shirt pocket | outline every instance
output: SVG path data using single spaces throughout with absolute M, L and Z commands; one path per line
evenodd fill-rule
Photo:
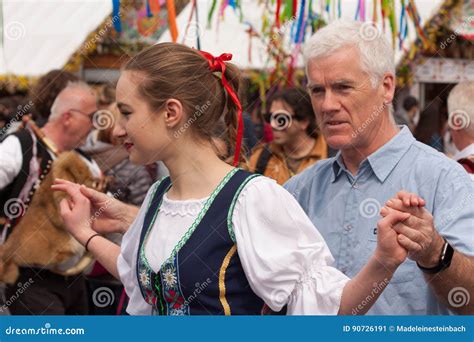
M 415 262 L 411 260 L 407 259 L 397 269 L 389 283 L 397 284 L 395 283 L 402 283 L 412 281 L 418 273 L 418 270 Z M 365 249 L 366 257 L 366 263 L 374 253 L 377 245 L 377 228 L 375 227 L 370 230 L 368 239 L 367 244 Z

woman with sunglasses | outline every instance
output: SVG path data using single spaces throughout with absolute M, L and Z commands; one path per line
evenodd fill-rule
M 385 286 L 398 266 L 406 259 L 407 253 L 397 242 L 397 235 L 390 225 L 407 218 L 409 214 L 393 212 L 379 222 L 379 242 L 376 254 L 352 281 L 332 266 L 333 259 L 322 237 L 293 197 L 273 180 L 238 169 L 219 159 L 212 144 L 215 128 L 223 117 L 236 144 L 233 165 L 238 163 L 242 132 L 240 103 L 236 95 L 239 89 L 239 73 L 237 68 L 228 62 L 232 55 L 224 54 L 218 57 L 177 44 L 161 43 L 142 51 L 126 64 L 117 85 L 117 102 L 124 119 L 114 132 L 124 140 L 132 162 L 144 165 L 161 159 L 169 169 L 170 176 L 152 185 L 139 211 L 105 195 L 66 181 L 57 180 L 54 189 L 67 192 L 70 199 L 61 201 L 61 214 L 70 233 L 113 274 L 123 282 L 130 300 L 127 312 L 137 315 L 203 315 L 260 314 L 265 304 L 276 312 L 287 306 L 287 314 L 351 314 L 370 293 L 374 300 L 356 312 L 363 313 L 367 311 L 380 292 L 373 293 L 373 284 L 378 284 L 378 290 Z M 125 233 L 120 247 L 105 239 L 100 233 L 118 231 Z
M 273 132 L 273 141 L 255 148 L 250 159 L 250 171 L 272 178 L 282 185 L 292 176 L 301 172 L 318 161 L 327 158 L 327 146 L 323 137 L 319 134 L 310 98 L 305 90 L 298 88 L 284 89 L 272 96 L 268 103 L 269 112 L 264 115 L 265 121 L 271 124 Z

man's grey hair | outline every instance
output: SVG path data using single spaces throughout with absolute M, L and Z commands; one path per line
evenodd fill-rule
M 371 83 L 374 88 L 378 85 L 385 73 L 389 72 L 395 75 L 394 52 L 389 42 L 382 31 L 369 22 L 363 22 L 348 20 L 336 20 L 316 32 L 308 41 L 305 45 L 303 50 L 303 54 L 306 67 L 311 59 L 325 57 L 329 56 L 339 49 L 345 47 L 356 46 L 359 52 L 361 66 L 363 71 L 369 75 Z
M 468 135 L 474 138 L 474 81 L 465 81 L 455 86 L 451 91 L 448 97 L 448 101 L 449 123 L 451 127 L 459 127 L 459 129 L 463 129 Z
M 69 81 L 66 86 L 58 95 L 54 101 L 51 108 L 51 113 L 49 117 L 48 121 L 53 121 L 57 119 L 66 111 L 71 109 L 71 98 L 70 94 L 76 94 L 73 96 L 81 96 L 78 94 L 89 94 L 95 96 L 93 89 L 86 83 L 82 81 Z

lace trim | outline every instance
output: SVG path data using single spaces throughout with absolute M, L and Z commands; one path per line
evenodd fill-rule
M 160 209 L 160 211 L 164 214 L 172 216 L 197 216 L 202 209 L 209 197 L 201 199 L 180 201 L 175 200 L 171 200 L 167 198 L 165 193 Z
M 171 262 L 175 256 L 188 240 L 194 231 L 200 223 L 202 219 L 207 212 L 213 202 L 215 198 L 229 180 L 239 169 L 235 168 L 228 173 L 224 178 L 206 201 L 203 207 L 199 213 L 197 218 L 190 227 L 173 249 L 169 257 L 164 261 L 162 265 L 166 265 L 166 264 Z M 145 247 L 148 237 L 148 236 L 155 221 L 158 213 L 161 209 L 161 202 L 159 208 L 154 215 L 153 219 L 149 227 L 147 227 L 147 232 L 144 240 L 142 246 L 140 246 L 140 257 L 147 268 L 151 270 L 152 269 L 145 255 Z

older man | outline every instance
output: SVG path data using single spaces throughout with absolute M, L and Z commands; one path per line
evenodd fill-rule
M 471 175 L 471 177 L 474 181 L 474 97 L 474 81 L 466 81 L 455 86 L 450 93 L 448 99 L 449 123 L 449 128 L 454 144 L 459 151 L 454 157 Z
M 16 202 L 24 206 L 26 196 L 31 192 L 35 191 L 35 184 L 41 181 L 40 174 L 45 176 L 49 169 L 48 164 L 61 152 L 75 149 L 84 143 L 88 134 L 92 127 L 92 118 L 97 109 L 96 104 L 96 97 L 91 89 L 83 82 L 74 82 L 69 84 L 59 94 L 53 103 L 48 121 L 39 134 L 26 128 L 7 136 L 0 144 L 0 217 L 6 223 L 2 230 L 2 241 L 14 229 L 20 218 L 8 212 L 9 207 L 8 203 Z M 16 285 L 9 286 L 6 291 L 7 303 L 11 302 L 8 308 L 12 314 L 28 315 L 77 314 L 87 314 L 87 300 L 85 282 L 81 276 L 64 276 L 43 268 L 22 267 Z M 28 289 L 18 296 L 18 290 L 21 284 L 29 284 Z
M 472 314 L 474 297 L 473 289 L 474 221 L 474 186 L 461 166 L 431 148 L 416 141 L 406 126 L 396 127 L 391 115 L 395 84 L 395 74 L 392 50 L 389 43 L 375 27 L 351 21 L 336 21 L 317 32 L 304 47 L 309 91 L 320 128 L 329 146 L 340 151 L 335 157 L 320 162 L 290 180 L 285 186 L 295 196 L 326 240 L 336 260 L 337 267 L 351 278 L 360 270 L 376 247 L 377 235 L 376 225 L 381 207 L 402 189 L 416 194 L 427 201 L 410 200 L 410 195 L 402 192 L 397 195 L 404 201 L 398 199 L 386 204 L 393 209 L 412 212 L 410 219 L 393 227 L 399 234 L 399 242 L 410 251 L 410 258 L 395 273 L 389 285 L 369 312 L 373 314 L 447 314 L 451 311 Z

